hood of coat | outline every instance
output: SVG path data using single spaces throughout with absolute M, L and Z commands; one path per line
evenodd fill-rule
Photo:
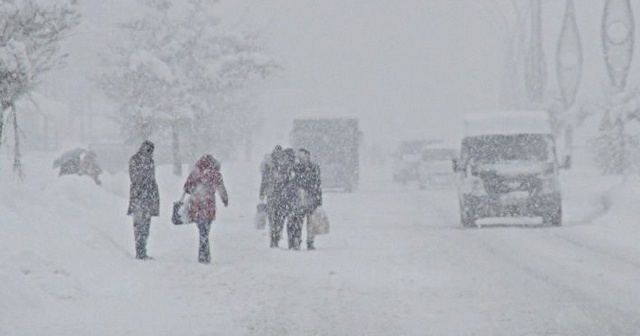
M 146 155 L 151 155 L 153 154 L 155 145 L 151 141 L 147 140 L 143 142 L 139 150 L 140 153 Z
M 219 161 L 215 159 L 212 155 L 208 154 L 202 157 L 197 161 L 196 166 L 197 169 L 202 172 L 209 170 L 213 171 L 217 171 L 220 170 L 220 165 Z

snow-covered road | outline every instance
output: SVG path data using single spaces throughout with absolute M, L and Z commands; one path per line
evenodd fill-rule
M 456 194 L 453 189 L 420 190 L 412 186 L 402 187 L 379 181 L 366 181 L 358 193 L 325 193 L 325 207 L 331 219 L 331 234 L 317 238 L 317 251 L 289 251 L 285 249 L 269 249 L 266 233 L 252 228 L 256 181 L 231 172 L 227 182 L 231 195 L 231 207 L 222 210 L 212 232 L 214 262 L 211 266 L 196 263 L 197 237 L 195 226 L 171 226 L 166 212 L 153 222 L 149 250 L 156 260 L 148 262 L 131 260 L 130 220 L 119 211 L 105 211 L 110 208 L 125 209 L 126 199 L 121 196 L 126 186 L 115 177 L 106 179 L 101 202 L 83 204 L 83 211 L 99 214 L 87 222 L 71 216 L 73 202 L 58 202 L 55 216 L 70 219 L 70 223 L 56 223 L 56 230 L 45 230 L 57 243 L 71 236 L 75 242 L 15 252 L 0 262 L 0 272 L 11 286 L 1 293 L 19 303 L 16 310 L 0 305 L 0 334 L 5 335 L 451 335 L 640 335 L 640 256 L 637 249 L 606 237 L 590 220 L 600 212 L 589 204 L 579 204 L 579 192 L 567 190 L 567 225 L 557 228 L 515 225 L 503 222 L 478 229 L 462 229 L 458 223 Z M 163 209 L 168 209 L 180 184 L 179 178 L 162 177 Z M 53 188 L 67 188 L 80 200 L 85 192 L 95 194 L 94 186 L 58 182 Z M 32 302 L 27 305 L 9 293 L 11 287 Z M 77 253 L 66 261 L 56 257 L 60 251 Z

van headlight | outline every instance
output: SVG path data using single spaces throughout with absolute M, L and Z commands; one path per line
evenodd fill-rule
M 468 176 L 465 183 L 465 194 L 470 194 L 476 196 L 483 196 L 487 195 L 482 179 L 479 178 L 475 176 Z
M 552 175 L 550 176 L 545 176 L 541 177 L 541 190 L 543 194 L 548 194 L 555 193 L 559 191 L 559 183 L 556 177 Z

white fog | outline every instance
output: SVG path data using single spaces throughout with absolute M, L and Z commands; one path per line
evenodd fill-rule
M 0 335 L 616 335 L 639 335 L 640 218 L 640 117 L 639 0 L 108 0 L 0 0 Z

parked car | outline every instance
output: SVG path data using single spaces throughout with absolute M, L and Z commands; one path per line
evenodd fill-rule
M 442 187 L 453 186 L 455 181 L 454 174 L 451 168 L 451 162 L 456 157 L 457 153 L 455 149 L 449 146 L 442 144 L 426 145 L 422 151 L 419 165 L 418 174 L 419 187 L 422 189 L 433 187 Z
M 436 142 L 435 140 L 409 140 L 407 141 L 402 141 L 396 150 L 392 155 L 393 159 L 393 181 L 398 183 L 407 184 L 408 182 L 417 181 L 419 176 L 418 170 L 419 170 L 422 149 L 427 145 Z
M 546 225 L 560 226 L 562 222 L 562 198 L 558 172 L 562 168 L 569 168 L 571 160 L 568 156 L 560 164 L 557 157 L 555 140 L 550 125 L 548 113 L 544 111 L 505 111 L 467 117 L 465 123 L 465 135 L 461 143 L 459 158 L 454 160 L 453 164 L 456 174 L 461 222 L 464 227 L 475 227 L 477 219 L 493 217 L 540 217 Z

